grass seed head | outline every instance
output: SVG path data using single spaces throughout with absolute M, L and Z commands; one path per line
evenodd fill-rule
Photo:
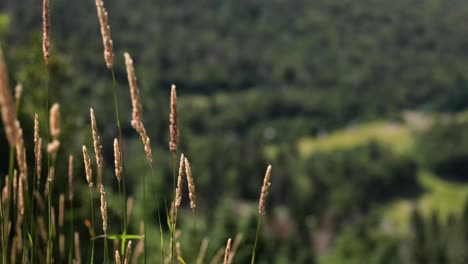
M 223 264 L 228 264 L 229 262 L 230 253 L 231 247 L 231 238 L 229 238 L 227 242 L 227 244 L 225 250 L 224 259 Z
M 178 174 L 177 186 L 176 191 L 176 195 L 175 204 L 176 208 L 179 208 L 182 200 L 182 196 L 183 180 L 184 161 L 184 155 L 182 152 L 180 159 L 179 169 Z
M 100 27 L 102 38 L 104 49 L 104 57 L 106 65 L 108 69 L 112 69 L 113 65 L 113 60 L 114 56 L 113 49 L 113 44 L 110 33 L 110 27 L 108 21 L 108 14 L 104 7 L 104 5 L 103 0 L 97 0 L 95 1 L 97 10 L 98 18 L 100 23 Z
M 68 197 L 69 201 L 72 201 L 73 199 L 74 192 L 73 191 L 73 167 L 74 169 L 73 162 L 73 155 L 69 155 L 68 168 L 68 190 L 69 194 Z
M 139 131 L 139 126 L 141 125 L 142 117 L 142 108 L 139 94 L 139 90 L 136 76 L 133 64 L 133 61 L 129 53 L 125 52 L 124 55 L 127 74 L 127 79 L 128 79 L 131 98 L 132 104 L 132 119 L 131 123 L 132 127 Z
M 271 165 L 268 165 L 265 175 L 262 188 L 261 191 L 261 193 L 259 201 L 259 205 L 258 209 L 259 215 L 264 215 L 265 213 L 265 206 L 266 200 L 268 193 L 268 189 L 270 185 L 271 167 L 272 169 Z
M 100 188 L 100 196 L 101 204 L 100 208 L 102 219 L 102 225 L 103 231 L 106 235 L 107 231 L 108 218 L 107 213 L 107 207 L 106 196 L 103 185 L 101 183 Z
M 193 211 L 196 207 L 196 197 L 195 186 L 192 174 L 191 168 L 189 162 L 187 158 L 185 158 L 185 167 L 188 185 L 190 202 L 190 207 Z
M 91 165 L 91 161 L 86 147 L 87 146 L 83 145 L 82 150 L 83 154 L 83 158 L 85 167 L 86 175 L 86 179 L 90 188 L 93 186 L 92 171 Z
M 124 264 L 129 264 L 129 261 L 131 253 L 132 245 L 132 241 L 130 241 L 132 240 L 128 241 L 126 251 L 125 250 Z
M 23 93 L 23 87 L 21 83 L 18 83 L 15 88 L 15 100 L 16 104 L 19 104 L 20 101 Z
M 169 128 L 170 132 L 170 140 L 169 145 L 170 151 L 174 154 L 176 153 L 178 144 L 179 136 L 178 121 L 177 102 L 176 87 L 173 83 L 171 88 L 170 107 L 170 124 Z
M 59 137 L 61 131 L 60 126 L 60 106 L 58 103 L 54 103 L 51 108 L 50 111 L 50 132 L 53 138 L 56 139 Z
M 43 18 L 43 41 L 42 45 L 43 49 L 43 55 L 45 64 L 47 65 L 49 64 L 50 52 L 50 19 L 49 10 L 50 12 L 49 5 L 49 0 L 43 0 L 43 10 L 42 14 Z
M 93 144 L 95 155 L 97 165 L 99 170 L 102 168 L 102 147 L 100 141 L 100 137 L 98 132 L 97 125 L 94 113 L 94 109 L 90 108 L 90 116 L 92 131 Z
M 115 263 L 117 264 L 121 264 L 120 254 L 119 254 L 118 250 L 115 250 Z
M 120 183 L 122 170 L 121 160 L 121 156 L 118 139 L 116 138 L 115 137 L 113 145 L 114 149 L 114 156 L 115 174 L 117 179 Z
M 8 72 L 4 60 L 2 51 L 0 48 L 0 108 L 2 116 L 2 120 L 7 140 L 10 146 L 15 146 L 18 133 L 16 125 L 16 116 L 14 106 L 13 108 L 11 93 L 9 89 Z

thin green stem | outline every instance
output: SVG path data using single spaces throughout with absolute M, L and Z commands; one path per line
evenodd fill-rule
M 146 263 L 147 259 L 147 219 L 146 202 L 147 198 L 146 193 L 146 174 L 144 174 L 143 177 L 143 212 L 144 232 L 144 263 Z M 149 163 L 152 175 L 152 179 L 154 176 L 154 172 L 153 167 L 151 163 Z
M 173 227 L 171 231 L 171 236 L 170 257 L 171 255 L 170 263 L 173 263 L 174 251 L 174 237 L 176 225 L 177 214 L 176 212 L 175 219 L 172 219 L 173 223 Z M 172 153 L 172 157 L 173 177 L 173 200 L 175 203 L 176 189 L 176 157 L 175 153 Z
M 53 182 L 49 177 L 48 179 L 49 186 L 48 203 L 48 234 L 47 253 L 47 263 L 51 263 L 52 255 L 52 239 L 53 231 L 52 214 L 52 210 L 51 199 L 53 188 Z
M 123 144 L 123 139 L 121 126 L 119 109 L 118 96 L 117 82 L 115 76 L 115 72 L 112 67 L 111 71 L 113 83 L 113 87 L 114 107 L 116 122 L 118 130 L 119 143 L 119 147 L 121 159 L 122 173 L 121 172 L 122 189 L 120 187 L 120 180 L 119 183 L 119 195 L 122 190 L 123 200 L 123 228 L 122 232 L 124 236 L 122 240 L 121 247 L 122 257 L 125 249 L 125 241 L 126 243 L 125 235 L 127 234 L 127 230 L 128 226 L 127 220 L 126 191 L 125 184 L 124 167 Z M 146 260 L 146 249 L 145 251 L 145 262 Z M 146 242 L 145 245 L 146 248 Z
M 34 193 L 36 189 L 37 170 L 35 169 L 34 171 L 33 184 L 32 182 L 33 189 L 30 202 L 31 206 L 30 219 L 30 231 L 31 243 L 34 247 L 34 241 L 35 238 L 34 233 L 34 216 L 35 212 Z M 34 263 L 34 249 L 32 249 L 31 256 L 31 263 Z M 38 168 L 37 167 L 37 163 L 35 160 L 35 168 Z
M 108 254 L 108 242 L 107 237 L 104 237 L 104 263 L 107 264 L 108 262 L 109 257 Z
M 194 236 L 196 239 L 196 233 L 197 235 L 196 228 L 196 220 L 195 213 L 195 209 L 193 209 L 192 212 L 193 221 L 194 231 Z
M 8 199 L 8 200 L 3 212 L 5 217 L 2 216 L 3 223 L 2 252 L 2 260 L 4 264 L 8 263 L 7 257 L 8 247 L 8 231 L 7 233 L 8 227 L 9 217 L 10 211 L 11 199 Z M 15 162 L 14 158 L 15 152 L 15 146 L 10 146 L 9 157 L 9 167 L 8 172 L 9 182 L 8 180 L 9 189 L 12 190 L 13 174 L 14 166 Z
M 122 179 L 122 190 L 124 202 L 124 207 L 123 205 L 124 210 L 123 219 L 124 224 L 123 225 L 124 229 L 123 233 L 126 234 L 127 228 L 126 205 L 126 191 L 125 184 L 124 167 L 123 144 L 123 139 L 121 126 L 119 109 L 118 96 L 117 82 L 115 76 L 115 72 L 113 68 L 112 67 L 111 71 L 113 83 L 113 91 L 114 103 L 114 107 L 116 122 L 118 130 L 119 143 L 119 147 L 121 159 L 122 173 L 121 177 Z
M 125 216 L 127 212 L 123 210 L 125 210 L 126 201 L 124 197 L 122 197 L 122 201 L 123 205 L 122 208 L 121 225 L 121 233 L 124 234 L 125 227 L 124 226 L 124 214 Z M 121 256 L 123 257 L 125 254 L 125 245 L 126 241 L 125 236 L 121 239 Z M 121 183 L 119 179 L 118 182 L 118 192 L 120 197 L 122 195 L 121 190 Z
M 47 176 L 48 174 L 47 180 L 49 183 L 48 207 L 48 228 L 49 228 L 48 232 L 49 234 L 47 244 L 47 258 L 46 260 L 47 264 L 51 264 L 52 246 L 52 234 L 51 229 L 52 225 L 51 216 L 51 207 L 52 185 L 50 180 L 49 182 L 51 169 L 50 164 L 50 155 L 48 152 L 47 157 L 47 165 L 48 171 Z M 45 108 L 46 120 L 46 124 L 49 124 L 49 91 L 50 71 L 46 64 L 46 75 L 45 98 Z M 46 125 L 46 142 L 49 142 L 50 134 L 49 127 L 50 126 Z
M 5 220 L 3 210 L 3 202 L 0 202 L 0 216 L 2 220 L 0 231 L 2 241 L 2 264 L 6 264 L 6 253 L 4 237 L 5 237 L 4 234 L 5 231 L 4 226 L 4 222 Z
M 68 260 L 68 264 L 71 264 L 73 259 L 73 238 L 74 232 L 73 221 L 74 217 L 73 199 L 70 199 L 70 211 L 69 230 L 69 245 Z M 72 191 L 70 190 L 69 190 L 70 192 Z
M 252 264 L 256 263 L 255 262 L 256 248 L 258 240 L 260 230 L 262 221 L 262 216 L 260 215 L 259 214 L 257 224 L 256 235 L 254 244 L 252 252 L 251 263 Z
M 94 215 L 93 196 L 93 187 L 91 186 L 89 187 L 90 197 L 91 216 L 91 238 L 91 252 L 90 263 L 93 264 L 94 262 L 94 247 L 95 243 L 94 238 Z
M 160 208 L 158 208 L 158 219 L 159 223 L 160 239 L 161 255 L 161 263 L 164 263 L 164 240 L 162 226 L 160 212 Z

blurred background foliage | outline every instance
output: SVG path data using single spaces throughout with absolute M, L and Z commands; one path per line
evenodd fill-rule
M 203 235 L 211 238 L 207 256 L 212 256 L 228 237 L 243 232 L 244 238 L 234 263 L 247 263 L 254 238 L 256 205 L 266 163 L 273 164 L 273 175 L 266 219 L 259 246 L 258 263 L 467 263 L 468 233 L 468 112 L 468 2 L 464 0 L 324 0 L 306 1 L 262 0 L 190 1 L 115 0 L 106 2 L 116 56 L 115 65 L 123 116 L 126 184 L 129 193 L 141 202 L 141 175 L 148 172 L 138 137 L 130 126 L 130 103 L 122 53 L 127 50 L 133 56 L 142 95 L 145 123 L 155 152 L 156 174 L 149 182 L 151 200 L 157 201 L 151 209 L 152 223 L 147 227 L 151 236 L 158 237 L 157 208 L 164 208 L 164 197 L 171 194 L 171 158 L 167 149 L 170 83 L 177 83 L 181 131 L 180 149 L 190 158 L 199 196 L 200 207 L 196 214 L 196 232 L 188 208 L 182 215 L 182 245 L 187 259 L 196 255 Z M 57 175 L 65 175 L 67 154 L 75 154 L 78 182 L 85 186 L 79 146 L 91 143 L 88 113 L 90 107 L 95 108 L 105 157 L 105 182 L 109 189 L 111 217 L 117 218 L 120 209 L 114 202 L 117 186 L 113 176 L 112 141 L 116 134 L 112 101 L 111 76 L 104 65 L 102 45 L 94 1 L 51 0 L 52 22 L 51 102 L 58 101 L 62 105 L 63 141 Z M 23 82 L 25 94 L 20 116 L 26 135 L 32 135 L 33 113 L 45 114 L 42 106 L 45 78 L 41 46 L 41 4 L 31 0 L 5 0 L 0 3 L 0 39 L 9 66 L 11 86 Z M 76 225 L 84 230 L 82 222 L 87 216 L 89 203 L 77 203 Z M 137 232 L 141 210 L 137 208 L 132 223 L 133 232 Z M 7 160 L 6 148 L 0 148 L 0 160 Z M 56 177 L 59 186 L 66 186 L 66 177 Z M 5 175 L 6 163 L 1 162 L 0 172 Z M 0 145 L 7 144 L 1 129 Z M 155 238 L 149 248 L 159 248 Z M 33 144 L 30 136 L 25 144 Z

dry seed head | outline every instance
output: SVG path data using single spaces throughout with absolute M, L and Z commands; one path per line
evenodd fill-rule
M 107 68 L 111 69 L 113 66 L 113 60 L 114 56 L 113 49 L 113 44 L 110 33 L 110 28 L 108 22 L 108 16 L 107 12 L 104 7 L 104 4 L 102 0 L 95 0 L 96 4 L 98 16 L 100 24 L 100 28 L 103 42 L 104 50 L 104 57 L 106 64 Z
M 18 120 L 17 122 L 16 120 L 15 124 L 17 131 L 18 131 L 16 143 L 16 151 L 17 161 L 19 166 L 20 172 L 20 174 L 23 174 L 26 178 L 27 174 L 26 153 L 25 148 L 23 136 L 23 131 Z
M 19 240 L 18 242 L 19 236 L 17 235 L 13 237 L 10 253 L 10 262 L 13 263 L 17 263 L 16 260 L 16 259 L 18 252 L 18 248 Z
M 144 253 L 144 239 L 140 239 L 137 244 L 136 248 L 135 249 L 135 254 L 134 254 L 132 259 L 132 263 L 138 263 L 138 260 L 140 256 Z M 144 222 L 140 222 L 140 226 L 139 231 L 140 235 L 143 235 L 144 233 Z
M 170 139 L 169 146 L 170 150 L 173 154 L 176 153 L 177 149 L 179 136 L 178 123 L 177 102 L 176 87 L 173 83 L 171 87 L 171 92 L 170 109 L 171 107 L 170 116 L 170 124 L 169 128 L 170 132 Z
M 90 110 L 90 115 L 92 131 L 93 143 L 96 160 L 97 165 L 99 169 L 99 171 L 102 167 L 102 150 L 101 152 L 102 147 L 100 143 L 100 139 L 97 127 L 96 119 L 95 118 L 94 111 L 91 107 Z
M 51 209 L 51 217 L 52 227 L 52 231 L 53 237 L 56 237 L 56 215 L 54 206 L 52 206 Z
M 65 196 L 62 192 L 59 197 L 59 218 L 58 223 L 59 221 L 59 227 L 62 228 L 63 228 L 64 222 L 64 212 Z
M 49 193 L 49 181 L 47 180 L 44 187 L 44 197 L 48 197 Z
M 20 101 L 22 96 L 23 91 L 23 87 L 21 83 L 18 83 L 15 88 L 15 100 L 17 105 Z
M 55 139 L 47 145 L 47 152 L 53 155 L 56 154 L 60 146 L 60 141 L 56 139 Z
M 4 186 L 2 190 L 2 194 L 1 201 L 3 204 L 6 204 L 7 200 L 10 200 L 9 182 L 9 178 L 7 174 L 5 177 L 4 184 Z
M 190 202 L 190 207 L 193 211 L 195 209 L 196 205 L 196 195 L 194 182 L 191 169 L 189 162 L 187 158 L 185 158 L 185 167 L 188 185 Z
M 225 248 L 223 247 L 221 248 L 217 251 L 215 255 L 211 261 L 210 264 L 218 264 L 222 257 L 223 257 L 223 252 L 224 254 Z
M 112 241 L 113 247 L 113 251 L 115 251 L 119 250 L 119 243 L 120 245 L 119 240 L 115 239 Z
M 175 202 L 173 202 L 175 201 L 171 202 L 171 206 L 169 211 L 170 217 L 172 224 L 173 225 L 175 225 L 176 218 L 176 214 L 177 210 L 176 212 Z
M 55 139 L 59 136 L 61 131 L 60 128 L 60 107 L 58 103 L 54 103 L 51 108 L 50 111 L 50 132 L 53 138 Z
M 204 258 L 206 254 L 207 249 L 208 247 L 209 239 L 205 237 L 206 238 L 203 238 L 202 242 L 197 259 L 196 264 L 203 264 L 204 262 Z
M 271 167 L 272 169 L 271 165 L 268 165 L 265 175 L 260 197 L 259 201 L 259 205 L 258 209 L 259 211 L 259 215 L 264 215 L 265 213 L 265 208 L 266 198 L 268 194 L 268 189 L 270 185 Z
M 40 184 L 41 178 L 42 160 L 42 138 L 39 138 L 37 146 L 36 159 L 36 166 L 37 182 L 37 186 L 41 185 Z
M 103 231 L 106 235 L 107 231 L 107 220 L 108 222 L 107 213 L 107 207 L 106 196 L 103 185 L 101 183 L 100 190 L 100 195 L 101 205 L 100 207 L 102 219 L 102 225 Z
M 68 198 L 71 202 L 73 199 L 73 163 L 73 155 L 69 155 L 68 170 L 68 191 L 69 193 Z
M 62 232 L 59 236 L 59 250 L 60 256 L 63 260 L 65 253 L 65 237 L 63 233 Z
M 53 166 L 51 167 L 50 167 L 49 171 L 49 175 L 48 182 L 53 181 L 55 178 L 55 167 Z
M 15 124 L 16 116 L 14 108 L 12 103 L 12 99 L 8 83 L 8 74 L 6 66 L 4 60 L 2 51 L 0 48 L 0 106 L 2 117 L 3 124 L 5 132 L 8 142 L 10 146 L 15 146 L 18 132 Z
M 140 223 L 139 229 L 139 233 L 140 235 L 144 235 L 145 224 L 142 220 Z
M 137 245 L 135 249 L 135 254 L 133 256 L 131 264 L 132 263 L 138 263 L 139 258 L 144 252 L 144 240 L 142 239 L 140 239 L 137 244 Z
M 39 161 L 40 163 L 39 156 L 40 155 L 39 153 L 41 150 L 40 144 L 39 129 L 39 119 L 37 114 L 35 114 L 34 119 L 34 151 L 36 166 L 36 175 L 38 175 L 37 179 L 38 178 L 40 178 L 38 174 L 39 174 L 40 170 L 40 166 Z
M 134 69 L 133 62 L 132 58 L 130 57 L 129 53 L 125 52 L 124 54 L 127 74 L 127 78 L 129 83 L 130 92 L 132 104 L 132 122 L 131 120 L 132 127 L 139 131 L 139 127 L 141 123 L 142 117 L 142 108 L 139 93 L 139 89 L 137 84 L 137 80 Z
M 128 240 L 126 252 L 125 253 L 124 264 L 129 264 L 129 261 L 131 253 L 131 248 L 132 250 L 131 246 L 132 242 L 131 239 L 129 242 Z
M 117 264 L 121 264 L 120 254 L 119 253 L 117 249 L 115 252 L 115 263 Z
M 243 234 L 239 234 L 241 233 L 237 234 L 235 239 L 234 242 L 232 249 L 230 253 L 229 260 L 228 264 L 231 264 L 233 261 L 233 259 L 239 247 L 241 241 L 243 237 Z
M 40 191 L 35 190 L 33 193 L 33 195 L 39 208 L 42 210 L 46 209 L 45 208 L 44 200 L 43 199 L 39 192 Z
M 39 125 L 39 118 L 37 112 L 34 116 L 34 137 L 35 151 L 37 148 L 37 144 L 39 140 L 40 135 L 39 134 L 40 130 Z
M 177 186 L 176 191 L 176 195 L 175 204 L 176 208 L 179 208 L 182 200 L 182 196 L 183 180 L 184 159 L 184 154 L 182 152 L 180 159 L 179 169 L 178 174 Z
M 37 223 L 39 228 L 39 234 L 43 242 L 47 242 L 47 232 L 45 226 L 44 218 L 41 216 L 40 215 L 37 219 Z
M 229 238 L 227 242 L 227 244 L 225 250 L 224 260 L 223 264 L 228 264 L 229 260 L 231 245 L 231 239 Z
M 91 162 L 87 149 L 85 145 L 83 145 L 82 149 L 84 162 L 86 174 L 86 179 L 88 183 L 89 187 L 91 187 L 93 186 L 92 173 Z
M 134 199 L 131 195 L 129 198 L 128 196 L 127 203 L 127 213 L 126 211 L 127 217 L 127 223 L 131 222 L 130 221 L 131 216 L 133 211 L 134 205 Z
M 18 194 L 17 192 L 18 200 L 18 214 L 22 216 L 24 215 L 24 204 L 23 187 L 23 182 L 20 180 L 18 184 Z
M 142 122 L 140 122 L 140 123 L 138 126 L 139 131 L 142 142 L 144 146 L 145 156 L 146 154 L 147 162 L 150 164 L 152 164 L 152 152 L 151 148 L 150 141 L 149 137 L 147 136 L 145 128 Z
M 17 247 L 17 243 L 18 245 L 17 241 L 18 237 L 16 236 L 15 236 L 12 241 L 12 243 L 10 255 L 10 262 L 12 263 L 16 263 Z
M 45 64 L 48 65 L 50 56 L 50 25 L 49 4 L 49 0 L 43 0 L 43 14 L 42 12 L 43 20 L 43 53 Z
M 79 233 L 78 232 L 74 232 L 74 249 L 76 263 L 81 263 L 81 257 L 80 246 L 80 242 Z
M 16 241 L 17 245 L 16 246 L 19 252 L 21 252 L 23 248 L 23 240 L 22 231 L 23 215 L 18 215 L 17 218 L 18 218 L 16 221 L 16 235 L 17 239 Z
M 115 138 L 113 148 L 114 146 L 114 156 L 115 172 L 116 178 L 120 183 L 122 170 L 121 160 L 121 156 L 119 147 L 119 143 L 117 138 Z
M 178 259 L 181 259 L 182 258 L 182 254 L 181 247 L 179 242 L 177 242 L 176 245 L 176 251 Z
M 13 188 L 12 193 L 13 197 L 13 201 L 14 205 L 16 205 L 17 199 L 18 182 L 19 182 L 17 170 L 15 169 L 13 173 L 13 184 L 12 182 Z

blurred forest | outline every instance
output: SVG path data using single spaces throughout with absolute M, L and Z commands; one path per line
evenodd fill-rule
M 148 172 L 138 137 L 130 125 L 131 112 L 123 54 L 124 50 L 132 53 L 142 95 L 145 123 L 155 155 L 156 175 L 149 179 L 150 200 L 160 201 L 172 191 L 171 158 L 167 145 L 170 83 L 176 83 L 179 97 L 180 149 L 190 157 L 199 196 L 196 235 L 193 229 L 191 212 L 188 207 L 182 217 L 182 231 L 184 254 L 195 257 L 204 234 L 210 237 L 208 255 L 212 256 L 228 237 L 243 233 L 244 239 L 233 263 L 248 263 L 256 227 L 256 206 L 266 164 L 274 165 L 266 218 L 258 250 L 258 263 L 369 263 L 373 264 L 402 263 L 468 263 L 468 12 L 468 0 L 294 0 L 227 0 L 221 1 L 105 0 L 116 55 L 115 64 L 123 122 L 125 162 L 128 193 L 141 200 L 141 174 Z M 115 136 L 114 110 L 112 103 L 112 78 L 103 61 L 102 44 L 94 1 L 51 0 L 51 32 L 52 41 L 50 101 L 61 103 L 63 138 L 67 140 L 61 145 L 56 180 L 66 187 L 66 160 L 69 153 L 75 154 L 83 192 L 86 187 L 80 152 L 82 144 L 91 145 L 88 110 L 94 108 L 104 146 L 105 180 L 108 186 L 110 214 L 117 218 L 119 209 L 112 199 L 117 192 L 113 176 L 112 140 Z M 11 86 L 20 81 L 26 89 L 20 115 L 26 135 L 33 135 L 33 113 L 43 114 L 45 71 L 42 58 L 41 35 L 41 4 L 32 0 L 1 0 L 0 5 L 0 40 L 9 66 Z M 85 233 L 83 222 L 89 211 L 84 202 L 78 204 L 75 224 Z M 164 208 L 164 204 L 156 205 L 150 211 L 153 220 L 147 229 L 158 238 L 157 207 Z M 0 176 L 7 173 L 7 148 L 0 148 Z M 6 147 L 7 143 L 1 128 L 0 145 Z M 157 249 L 160 243 L 155 238 L 148 246 Z M 131 228 L 138 231 L 138 222 L 134 221 Z M 32 146 L 32 137 L 25 144 Z

